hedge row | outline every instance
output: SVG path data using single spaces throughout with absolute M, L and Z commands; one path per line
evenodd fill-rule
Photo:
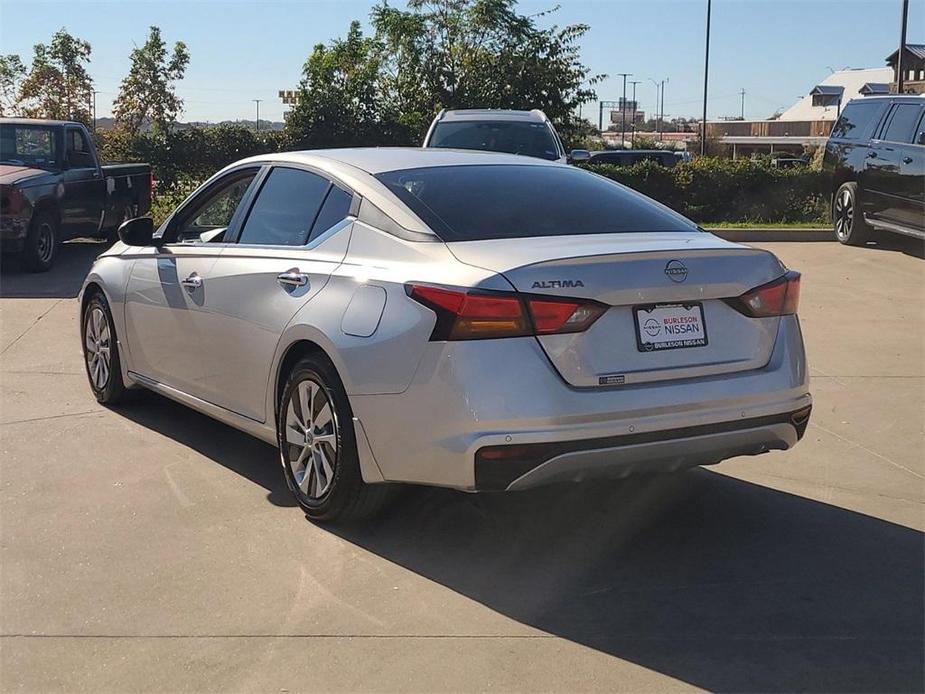
M 827 215 L 822 174 L 808 168 L 776 169 L 763 162 L 744 159 L 699 158 L 667 169 L 653 162 L 641 162 L 631 167 L 607 165 L 586 165 L 588 169 L 629 186 L 665 204 L 698 223 L 719 222 L 822 222 Z M 102 157 L 109 160 L 146 161 L 152 165 L 159 193 L 155 202 L 155 216 L 163 216 L 186 195 L 191 182 L 200 182 L 227 164 L 248 156 L 288 149 L 291 145 L 280 131 L 255 132 L 237 125 L 222 125 L 206 128 L 195 128 L 159 135 L 143 134 L 132 138 L 113 130 L 98 134 Z
M 790 222 L 823 222 L 826 216 L 826 196 L 822 174 L 808 168 L 781 169 L 773 168 L 764 163 L 743 159 L 699 158 L 668 169 L 653 162 L 642 162 L 630 167 L 607 165 L 586 165 L 587 169 L 617 181 L 659 201 L 698 223 L 721 222 L 783 223 Z

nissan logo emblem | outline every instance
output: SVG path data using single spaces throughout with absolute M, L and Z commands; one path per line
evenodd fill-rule
M 685 281 L 688 274 L 688 270 L 684 264 L 677 260 L 670 260 L 666 266 L 664 272 L 673 282 L 680 283 Z

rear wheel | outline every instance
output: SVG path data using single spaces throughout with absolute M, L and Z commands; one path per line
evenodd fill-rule
M 841 184 L 834 197 L 832 210 L 833 226 L 837 240 L 846 245 L 862 245 L 871 240 L 873 236 L 873 231 L 865 221 L 858 205 L 858 197 L 857 184 L 853 182 Z
M 40 211 L 33 216 L 22 253 L 23 267 L 30 272 L 45 272 L 51 268 L 57 251 L 58 237 L 58 226 L 57 217 L 49 211 Z
M 278 408 L 277 432 L 281 460 L 288 487 L 308 517 L 314 521 L 348 520 L 369 517 L 381 508 L 390 490 L 385 484 L 369 485 L 362 482 L 351 410 L 344 388 L 332 364 L 321 356 L 312 355 L 304 358 L 295 365 L 286 382 Z

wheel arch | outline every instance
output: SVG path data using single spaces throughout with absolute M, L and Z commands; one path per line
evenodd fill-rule
M 329 354 L 318 342 L 307 338 L 297 338 L 286 347 L 278 361 L 272 388 L 273 402 L 273 421 L 275 422 L 279 414 L 279 402 L 286 379 L 297 362 L 306 356 L 319 355 L 328 360 L 334 367 L 343 382 L 341 371 Z

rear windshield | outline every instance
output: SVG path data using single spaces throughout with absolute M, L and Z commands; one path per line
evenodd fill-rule
M 554 136 L 545 123 L 482 121 L 465 121 L 461 122 L 438 122 L 435 127 L 428 147 L 468 149 L 509 153 L 546 159 L 555 160 L 560 156 Z
M 626 232 L 690 231 L 696 228 L 693 223 L 653 202 L 647 198 L 607 179 L 570 166 L 518 165 L 462 165 L 403 170 L 381 173 L 375 176 L 382 182 L 445 241 L 455 241 Z

